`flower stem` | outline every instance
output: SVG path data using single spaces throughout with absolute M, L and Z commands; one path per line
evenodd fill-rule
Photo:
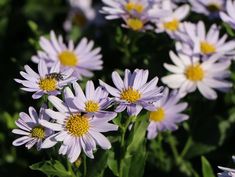
M 86 160 L 86 156 L 87 155 L 83 154 L 83 176 L 86 177 L 87 175 L 87 167 Z
M 182 159 L 184 156 L 185 156 L 191 146 L 192 142 L 192 138 L 190 137 L 189 136 L 183 150 L 182 151 L 180 155 Z

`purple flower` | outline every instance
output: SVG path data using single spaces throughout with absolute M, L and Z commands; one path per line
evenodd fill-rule
M 136 69 L 132 74 L 127 68 L 125 71 L 124 80 L 122 80 L 120 76 L 117 72 L 113 72 L 112 74 L 112 78 L 113 82 L 116 87 L 116 88 L 112 87 L 100 80 L 100 85 L 104 87 L 111 95 L 115 97 L 115 101 L 119 104 L 117 108 L 116 109 L 117 112 L 121 112 L 127 108 L 127 111 L 130 116 L 133 115 L 137 116 L 142 109 L 143 108 L 151 111 L 155 110 L 156 107 L 151 103 L 157 101 L 161 98 L 162 94 L 161 92 L 163 88 L 164 87 L 157 87 L 158 77 L 156 77 L 149 82 L 147 82 L 149 72 L 147 71 L 149 70 L 142 70 Z
M 113 112 L 105 110 L 111 105 L 112 101 L 108 96 L 108 92 L 104 89 L 101 87 L 94 88 L 94 85 L 92 81 L 88 81 L 86 85 L 85 95 L 83 92 L 81 88 L 78 84 L 74 84 L 74 89 L 76 93 L 76 96 L 73 101 L 74 105 L 82 112 L 87 113 L 91 115 L 95 115 L 97 117 L 101 117 L 101 119 L 104 115 L 105 114 L 113 114 Z
M 89 77 L 93 76 L 92 70 L 101 70 L 102 68 L 103 61 L 101 60 L 102 56 L 100 53 L 101 49 L 102 48 L 97 48 L 93 49 L 94 45 L 94 41 L 89 41 L 85 38 L 82 39 L 80 43 L 76 46 L 74 46 L 74 43 L 71 39 L 67 47 L 63 41 L 63 40 L 62 36 L 56 37 L 54 31 L 51 31 L 50 35 L 50 39 L 46 39 L 45 37 L 41 37 L 39 43 L 43 51 L 39 51 L 37 56 L 32 56 L 32 60 L 37 63 L 41 60 L 45 60 L 48 64 L 50 66 L 54 63 L 59 61 L 61 65 L 61 69 L 62 71 L 69 68 L 69 69 L 73 69 L 74 71 L 73 75 L 77 77 L 82 78 L 82 76 Z
M 29 149 L 33 147 L 36 143 L 37 147 L 38 151 L 39 150 L 41 149 L 41 145 L 45 138 L 46 138 L 52 134 L 52 131 L 49 129 L 42 126 L 39 122 L 41 120 L 49 120 L 49 118 L 45 113 L 45 108 L 44 106 L 40 108 L 39 116 L 36 111 L 33 107 L 29 107 L 29 114 L 27 114 L 23 112 L 20 113 L 20 118 L 15 122 L 18 128 L 13 130 L 12 132 L 15 134 L 21 135 L 23 136 L 13 141 L 13 145 L 15 146 L 19 146 L 25 144 L 27 144 L 25 146 Z
M 218 174 L 218 177 L 234 177 L 235 175 L 235 169 L 228 168 L 219 166 L 219 169 L 223 170 L 224 172 Z M 235 161 L 235 156 L 232 157 L 233 161 L 234 163 Z
M 89 114 L 83 114 L 74 106 L 73 102 L 74 96 L 70 88 L 66 87 L 64 93 L 64 101 L 55 96 L 49 96 L 49 100 L 58 111 L 54 111 L 51 109 L 47 109 L 46 112 L 54 121 L 52 122 L 44 120 L 40 122 L 42 125 L 55 131 L 55 133 L 46 139 L 42 145 L 42 148 L 49 148 L 53 146 L 58 142 L 62 142 L 59 150 L 59 154 L 66 155 L 71 162 L 75 162 L 78 158 L 82 150 L 83 150 L 86 155 L 91 158 L 94 158 L 93 151 L 96 150 L 96 144 L 98 144 L 101 148 L 106 149 L 112 148 L 108 139 L 101 133 L 105 132 L 114 131 L 119 128 L 115 125 L 107 122 L 116 117 L 116 113 L 110 114 L 103 114 L 103 118 L 98 118 Z M 75 92 L 77 92 L 76 89 L 75 87 Z
M 155 138 L 158 134 L 160 132 L 168 130 L 172 131 L 177 129 L 178 128 L 177 123 L 179 123 L 188 119 L 188 115 L 182 114 L 181 112 L 185 110 L 187 107 L 187 103 L 177 103 L 180 101 L 180 97 L 175 91 L 170 93 L 168 88 L 166 88 L 163 93 L 163 96 L 159 101 L 154 103 L 157 108 L 155 111 L 150 112 L 149 117 L 150 122 L 148 127 L 147 130 L 148 131 L 147 138 L 151 139 Z
M 38 65 L 38 73 L 35 72 L 27 65 L 24 67 L 26 72 L 21 71 L 20 73 L 22 77 L 24 77 L 26 80 L 15 79 L 15 81 L 23 85 L 25 87 L 21 88 L 21 89 L 28 92 L 35 92 L 32 96 L 33 99 L 38 99 L 41 97 L 45 94 L 51 95 L 55 95 L 60 94 L 60 90 L 65 86 L 68 84 L 77 80 L 78 79 L 70 75 L 74 72 L 70 69 L 65 70 L 62 72 L 60 72 L 60 66 L 59 62 L 53 64 L 51 68 L 51 69 L 48 70 L 48 66 L 46 64 L 44 60 L 40 60 L 39 64 Z

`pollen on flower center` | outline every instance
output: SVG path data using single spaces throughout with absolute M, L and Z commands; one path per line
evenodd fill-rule
M 85 104 L 85 110 L 88 112 L 95 112 L 99 110 L 99 104 L 97 102 L 93 101 L 89 100 L 91 101 L 87 101 Z
M 141 95 L 139 91 L 134 89 L 130 87 L 127 89 L 122 91 L 120 95 L 120 98 L 127 101 L 131 103 L 135 103 L 137 101 L 141 98 Z
M 65 127 L 69 133 L 75 136 L 79 137 L 87 133 L 89 129 L 89 122 L 88 118 L 84 115 L 78 114 L 74 114 L 69 117 Z
M 215 52 L 216 52 L 216 47 L 212 44 L 209 43 L 205 41 L 204 41 L 200 43 L 200 48 L 202 53 L 207 54 L 205 55 L 211 54 Z
M 165 23 L 164 24 L 164 28 L 171 31 L 175 31 L 178 30 L 180 22 L 179 24 L 179 21 L 176 19 L 173 20 Z
M 207 9 L 211 12 L 216 12 L 220 10 L 220 5 L 215 3 L 212 3 L 207 5 Z
M 31 137 L 41 139 L 45 138 L 45 131 L 44 127 L 40 126 L 38 126 L 34 127 L 31 131 Z
M 204 72 L 200 65 L 198 64 L 196 65 L 192 65 L 188 67 L 185 71 L 185 74 L 187 78 L 188 79 L 192 81 L 201 81 L 204 77 Z
M 53 78 L 49 77 L 45 77 L 44 79 L 40 79 L 39 84 L 39 86 L 42 90 L 50 92 L 48 91 L 55 91 L 57 88 L 57 80 Z
M 136 31 L 138 31 L 142 29 L 143 29 L 144 24 L 143 23 L 140 19 L 134 18 L 129 18 L 126 22 L 128 26 L 132 29 Z
M 129 12 L 134 10 L 139 13 L 142 13 L 144 9 L 143 5 L 139 3 L 130 2 L 125 5 L 125 9 Z
M 70 66 L 71 67 L 76 66 L 78 62 L 78 58 L 74 52 L 68 51 L 65 51 L 61 52 L 58 56 L 58 57 L 62 65 L 66 66 Z
M 149 119 L 152 121 L 159 122 L 163 121 L 165 118 L 165 112 L 163 108 L 161 107 L 159 108 L 155 111 L 151 112 L 150 113 Z

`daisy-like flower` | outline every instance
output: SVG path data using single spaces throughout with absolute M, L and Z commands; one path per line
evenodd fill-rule
M 113 82 L 116 87 L 116 88 L 112 87 L 100 80 L 100 85 L 104 87 L 111 95 L 115 97 L 115 101 L 119 104 L 116 109 L 116 112 L 121 112 L 125 110 L 127 107 L 127 111 L 130 116 L 137 116 L 142 109 L 143 108 L 148 110 L 151 111 L 155 110 L 157 108 L 151 103 L 157 101 L 162 97 L 162 93 L 161 92 L 163 88 L 164 87 L 157 87 L 158 77 L 156 77 L 150 81 L 148 83 L 147 81 L 149 72 L 147 71 L 149 70 L 142 70 L 136 69 L 132 74 L 127 68 L 125 71 L 124 80 L 122 80 L 120 76 L 117 72 L 113 72 L 112 74 L 112 78 Z
M 186 4 L 176 8 L 177 9 L 172 8 L 175 7 L 171 4 L 172 2 L 170 1 L 164 1 L 163 4 L 163 9 L 168 11 L 168 15 L 155 21 L 152 21 L 156 24 L 157 28 L 156 31 L 157 33 L 166 31 L 172 38 L 175 38 L 173 34 L 179 30 L 181 25 L 181 21 L 189 14 L 190 10 L 190 9 L 189 5 L 186 5 Z M 159 9 L 154 10 L 157 12 L 158 10 Z
M 163 96 L 159 101 L 154 103 L 157 108 L 155 111 L 150 112 L 149 117 L 150 122 L 148 127 L 147 130 L 148 131 L 147 136 L 148 139 L 152 139 L 156 137 L 158 134 L 160 132 L 168 130 L 173 131 L 177 129 L 178 128 L 177 123 L 179 123 L 188 119 L 187 115 L 180 113 L 183 111 L 187 108 L 187 103 L 177 103 L 180 101 L 180 97 L 175 91 L 170 93 L 168 88 L 165 88 L 164 93 L 163 91 Z
M 86 155 L 91 158 L 94 158 L 93 151 L 96 150 L 96 144 L 98 144 L 101 148 L 106 149 L 112 148 L 108 139 L 101 133 L 104 132 L 114 131 L 119 128 L 115 125 L 107 122 L 116 117 L 116 113 L 110 114 L 104 114 L 102 118 L 98 118 L 94 116 L 87 114 L 81 114 L 78 109 L 74 108 L 73 100 L 74 96 L 71 90 L 67 86 L 64 91 L 65 99 L 64 97 L 65 103 L 56 96 L 49 96 L 49 100 L 54 106 L 58 111 L 54 111 L 48 108 L 45 112 L 55 121 L 51 122 L 45 120 L 39 121 L 42 125 L 55 131 L 55 134 L 52 135 L 45 140 L 42 145 L 42 148 L 49 148 L 55 145 L 56 142 L 63 142 L 59 150 L 59 154 L 66 155 L 71 162 L 75 162 L 78 158 L 82 150 L 83 150 Z
M 95 10 L 92 6 L 92 0 L 85 0 L 87 1 L 81 0 L 69 0 L 70 8 L 70 10 L 67 18 L 64 24 L 64 27 L 66 31 L 70 31 L 73 23 L 80 26 L 80 27 L 84 26 L 87 22 L 93 20 L 95 17 Z
M 86 38 L 83 38 L 79 44 L 75 47 L 73 42 L 71 39 L 67 47 L 63 42 L 62 36 L 56 37 L 55 33 L 52 30 L 50 34 L 50 39 L 46 39 L 45 37 L 41 37 L 39 43 L 43 51 L 39 51 L 37 56 L 33 56 L 32 59 L 33 61 L 38 63 L 40 60 L 44 60 L 47 62 L 49 66 L 54 63 L 59 61 L 61 65 L 61 69 L 62 71 L 66 69 L 71 68 L 75 71 L 74 72 L 73 76 L 80 77 L 81 80 L 81 76 L 89 77 L 93 76 L 92 70 L 101 70 L 102 68 L 103 61 L 101 60 L 102 56 L 100 53 L 101 48 L 98 48 L 92 49 L 94 45 L 94 42 L 92 41 L 89 42 Z
M 170 55 L 171 59 L 175 65 L 167 64 L 165 62 L 164 67 L 169 71 L 173 73 L 162 78 L 162 82 L 166 84 L 169 87 L 173 89 L 179 89 L 179 94 L 182 95 L 195 91 L 197 87 L 201 94 L 208 99 L 216 99 L 218 94 L 212 89 L 224 90 L 229 89 L 233 85 L 224 79 L 230 75 L 228 69 L 231 62 L 228 60 L 222 62 L 218 62 L 220 56 L 211 56 L 208 60 L 201 62 L 198 57 L 194 57 L 190 58 L 189 56 L 183 54 L 175 55 L 171 50 Z
M 20 118 L 15 122 L 18 128 L 11 131 L 15 134 L 23 136 L 13 141 L 13 145 L 16 146 L 20 146 L 24 144 L 25 144 L 25 148 L 26 146 L 29 150 L 31 148 L 36 144 L 38 150 L 42 149 L 41 148 L 41 145 L 45 138 L 49 137 L 53 132 L 49 129 L 42 126 L 39 122 L 41 120 L 49 120 L 49 118 L 45 113 L 45 106 L 42 106 L 40 110 L 39 115 L 33 107 L 29 107 L 29 114 L 22 112 L 19 114 Z
M 223 21 L 227 23 L 234 29 L 235 29 L 235 1 L 229 0 L 227 0 L 226 5 L 226 11 L 224 12 L 220 12 L 220 16 Z
M 107 111 L 105 110 L 111 105 L 112 101 L 109 97 L 108 99 L 108 92 L 104 89 L 101 87 L 94 88 L 94 85 L 92 81 L 88 81 L 86 85 L 85 95 L 83 92 L 81 88 L 78 84 L 74 84 L 74 89 L 76 92 L 76 96 L 74 99 L 74 104 L 81 112 L 91 114 L 89 115 L 94 115 L 97 117 L 101 117 L 101 119 L 104 115 L 105 114 L 113 114 L 113 112 Z
M 219 169 L 223 170 L 224 172 L 218 174 L 218 177 L 235 177 L 235 169 L 228 168 L 219 166 Z M 232 157 L 233 161 L 234 163 L 235 161 L 235 156 Z
M 204 22 L 200 21 L 196 24 L 195 24 L 188 22 L 184 22 L 181 30 L 182 32 L 180 38 L 182 42 L 178 42 L 176 45 L 177 50 L 180 52 L 185 53 L 188 55 L 199 55 L 203 56 L 203 59 L 207 59 L 209 55 L 210 56 L 216 54 L 223 54 L 225 57 L 227 53 L 231 53 L 235 48 L 235 41 L 227 41 L 226 43 L 227 35 L 223 35 L 220 39 L 220 31 L 218 26 L 214 24 L 210 28 L 208 32 L 206 32 L 206 28 Z
M 20 89 L 30 92 L 35 92 L 32 96 L 33 99 L 38 99 L 44 95 L 44 94 L 51 95 L 55 95 L 60 94 L 60 90 L 65 86 L 72 82 L 74 82 L 78 79 L 75 77 L 71 76 L 74 70 L 70 69 L 65 70 L 62 72 L 60 72 L 60 63 L 58 62 L 53 64 L 52 66 L 49 70 L 44 60 L 40 60 L 39 64 L 38 65 L 38 74 L 34 71 L 27 65 L 26 64 L 24 68 L 26 72 L 21 71 L 20 73 L 22 77 L 27 80 L 25 80 L 15 79 L 15 81 L 23 85 L 24 87 Z
M 126 28 L 129 28 L 135 31 L 144 31 L 147 29 L 152 29 L 152 25 L 149 25 L 150 20 L 154 17 L 150 16 L 149 11 L 157 2 L 152 0 L 102 0 L 105 5 L 100 12 L 106 14 L 106 19 L 111 20 L 120 18 L 124 20 L 126 22 L 122 26 Z M 159 14 L 161 13 L 156 13 Z
M 218 17 L 220 11 L 224 9 L 225 3 L 227 1 L 223 0 L 189 0 L 189 2 L 190 2 L 192 6 L 192 10 L 198 13 L 200 13 L 213 18 L 214 17 Z

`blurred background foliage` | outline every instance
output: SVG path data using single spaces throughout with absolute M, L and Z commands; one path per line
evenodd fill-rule
M 81 27 L 75 24 L 71 31 L 67 34 L 63 29 L 63 24 L 67 16 L 69 9 L 68 3 L 64 0 L 0 0 L 0 100 L 0 176 L 9 177 L 43 177 L 43 173 L 30 169 L 40 169 L 50 175 L 51 170 L 57 171 L 59 176 L 70 176 L 70 173 L 61 173 L 70 166 L 64 164 L 64 157 L 60 157 L 55 161 L 50 161 L 42 166 L 42 164 L 33 164 L 43 160 L 50 160 L 47 154 L 52 152 L 42 150 L 39 152 L 33 149 L 28 151 L 25 147 L 14 148 L 11 144 L 15 137 L 10 131 L 15 127 L 14 121 L 18 118 L 18 113 L 22 111 L 26 112 L 29 106 L 41 106 L 37 100 L 32 102 L 31 95 L 20 91 L 19 86 L 12 80 L 19 77 L 19 72 L 26 63 L 35 68 L 35 64 L 31 63 L 31 56 L 35 54 L 38 48 L 38 40 L 41 35 L 48 35 L 49 31 L 54 29 L 57 34 L 61 34 L 68 39 L 70 38 L 77 41 L 84 36 L 94 40 L 97 46 L 101 46 L 104 63 L 104 70 L 95 73 L 93 80 L 97 83 L 99 77 L 109 82 L 112 70 L 118 70 L 121 74 L 125 68 L 140 68 L 149 69 L 151 77 L 156 75 L 160 77 L 165 75 L 166 71 L 163 67 L 163 63 L 170 61 L 168 56 L 169 50 L 174 50 L 174 42 L 165 34 L 154 34 L 153 32 L 139 33 L 120 28 L 120 21 L 104 21 L 102 14 L 97 14 L 96 21 L 85 26 Z M 147 159 L 144 169 L 135 169 L 134 165 L 131 171 L 137 170 L 138 174 L 132 176 L 134 177 L 143 174 L 147 177 L 153 177 L 157 176 L 162 177 L 172 176 L 177 177 L 187 177 L 194 176 L 213 177 L 218 172 L 217 165 L 229 166 L 232 167 L 231 155 L 235 153 L 235 87 L 229 93 L 221 94 L 216 101 L 210 101 L 205 99 L 198 93 L 191 94 L 184 99 L 189 102 L 189 108 L 187 112 L 191 118 L 181 126 L 180 129 L 173 133 L 167 132 L 160 134 L 155 140 L 147 142 L 147 147 L 148 151 L 143 147 L 139 147 L 138 151 Z M 98 150 L 95 160 L 88 160 L 88 168 L 89 172 L 88 176 L 115 176 L 115 170 L 114 155 L 111 150 L 106 152 Z M 198 15 L 192 13 L 187 19 L 191 21 L 197 21 L 201 19 L 207 22 L 208 26 L 213 23 L 221 24 L 221 21 L 209 21 L 206 17 Z M 235 66 L 233 65 L 231 69 L 233 71 L 231 80 L 235 81 Z M 93 3 L 98 10 L 101 5 L 99 0 Z M 232 36 L 231 29 L 223 27 L 223 32 L 229 31 Z M 133 139 L 138 139 L 142 132 L 138 132 Z M 141 163 L 137 159 L 136 163 Z

